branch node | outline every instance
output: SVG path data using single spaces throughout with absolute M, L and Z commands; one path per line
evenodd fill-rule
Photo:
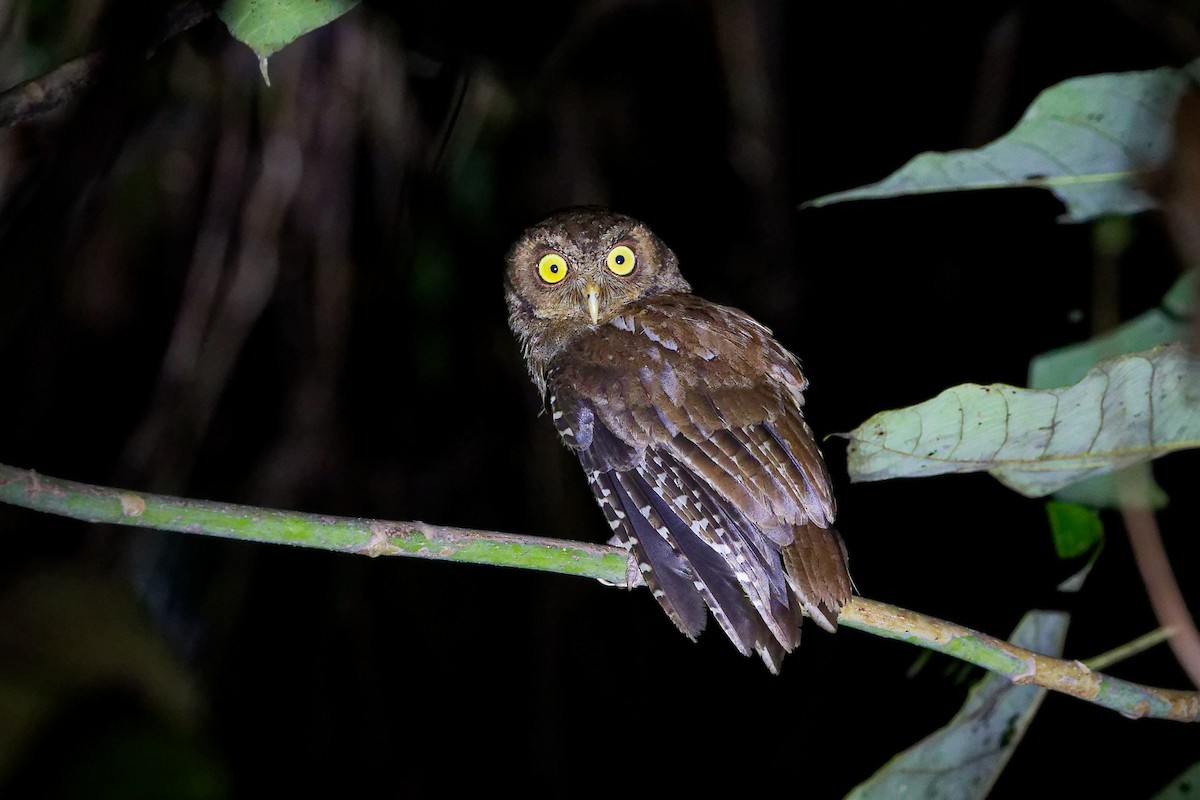
M 1036 683 L 1037 671 L 1036 657 L 1031 655 L 1022 660 L 1026 666 L 1025 670 L 1020 673 L 1014 675 L 1010 678 L 1014 684 L 1021 685 L 1032 683 Z
M 373 521 L 369 524 L 370 540 L 357 551 L 362 554 L 373 558 L 383 555 L 389 555 L 397 552 L 397 548 L 391 544 L 391 537 L 400 532 L 392 525 L 378 521 Z
M 145 512 L 146 506 L 146 500 L 137 494 L 128 492 L 121 492 L 118 496 L 123 515 L 133 517 L 139 517 Z

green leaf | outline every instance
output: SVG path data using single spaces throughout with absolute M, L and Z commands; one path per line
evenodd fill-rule
M 360 0 L 225 0 L 218 10 L 218 16 L 226 25 L 232 36 L 250 47 L 258 57 L 266 80 L 266 59 L 285 46 L 306 33 L 328 24 L 356 6 Z
M 1145 172 L 1162 164 L 1171 152 L 1173 111 L 1191 76 L 1200 77 L 1200 60 L 1181 70 L 1163 68 L 1149 71 L 1101 74 L 1070 79 L 1043 91 L 1031 104 L 1013 131 L 979 149 L 921 153 L 883 181 L 814 199 L 805 205 L 821 206 L 844 201 L 949 191 L 1040 186 L 1051 190 L 1068 207 L 1062 221 L 1080 222 L 1108 214 L 1133 214 L 1156 206 L 1153 200 L 1138 184 Z
M 1035 715 L 1046 690 L 1032 685 L 1015 685 L 1004 675 L 990 674 L 971 690 L 963 707 L 947 725 L 895 757 L 868 780 L 854 789 L 848 796 L 851 800 L 889 800 L 900 797 L 973 799 L 986 797 Z M 1030 611 L 1020 622 L 1010 641 L 1025 648 L 1049 655 L 1060 655 L 1065 638 L 1069 616 L 1062 612 Z
M 1200 761 L 1190 767 L 1151 799 L 1153 800 L 1200 800 Z
M 1002 384 L 963 384 L 915 406 L 878 413 L 848 434 L 849 472 L 853 481 L 986 471 L 1013 489 L 1032 497 L 1042 496 L 1087 477 L 1145 461 L 1175 450 L 1200 447 L 1200 369 L 1180 343 L 1117 357 L 1099 363 L 1074 385 L 1054 390 L 1022 389 Z
M 1095 510 L 1085 506 L 1057 501 L 1050 501 L 1045 505 L 1057 554 L 1062 559 L 1071 559 L 1084 554 L 1103 539 L 1103 524 Z
M 1164 297 L 1160 306 L 1145 312 L 1102 336 L 1035 356 L 1030 362 L 1029 387 L 1035 389 L 1062 387 L 1077 382 L 1099 361 L 1117 355 L 1145 350 L 1186 337 L 1196 294 L 1196 273 L 1190 270 L 1174 284 Z M 1116 481 L 1112 473 L 1087 479 L 1058 490 L 1054 495 L 1061 501 L 1099 508 L 1114 508 L 1118 506 Z M 1166 503 L 1167 497 L 1150 476 L 1146 476 L 1147 504 L 1152 508 L 1162 508 Z
M 1174 284 L 1164 297 L 1160 306 L 1147 311 L 1103 335 L 1078 343 L 1037 355 L 1030 361 L 1029 388 L 1040 389 L 1067 386 L 1080 380 L 1098 361 L 1118 355 L 1146 350 L 1184 338 L 1187 332 L 1196 294 L 1196 273 L 1190 270 Z

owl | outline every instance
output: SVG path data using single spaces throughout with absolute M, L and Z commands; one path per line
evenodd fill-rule
M 680 630 L 694 640 L 704 629 L 709 611 L 742 654 L 757 652 L 772 672 L 778 672 L 783 655 L 797 647 L 804 614 L 830 632 L 852 592 L 844 546 L 833 526 L 835 505 L 823 459 L 802 414 L 806 381 L 795 358 L 748 314 L 695 296 L 679 270 L 676 256 L 644 223 L 599 207 L 582 207 L 557 212 L 525 231 L 508 253 L 505 286 L 511 324 L 534 382 L 565 445 L 578 456 L 591 489 L 613 531 L 613 542 L 630 550 L 652 594 Z

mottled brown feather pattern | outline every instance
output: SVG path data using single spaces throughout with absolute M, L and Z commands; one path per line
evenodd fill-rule
M 546 396 L 557 431 L 581 460 L 593 491 L 619 541 L 631 549 L 652 592 L 677 626 L 693 639 L 703 630 L 706 607 L 742 653 L 757 652 L 775 672 L 784 654 L 797 646 L 802 611 L 830 631 L 851 590 L 842 541 L 832 526 L 835 508 L 825 464 L 801 413 L 806 381 L 795 358 L 773 339 L 769 331 L 744 313 L 694 296 L 679 273 L 675 255 L 640 222 L 602 209 L 586 208 L 563 211 L 529 229 L 509 254 L 506 288 L 512 326 L 519 339 L 534 382 Z M 567 274 L 551 283 L 539 276 L 538 261 L 549 253 L 563 256 Z M 622 277 L 605 264 L 618 245 L 637 255 L 635 269 Z

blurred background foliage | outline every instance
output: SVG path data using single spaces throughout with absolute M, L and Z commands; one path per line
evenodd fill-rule
M 364 5 L 274 55 L 266 88 L 253 55 L 210 18 L 146 55 L 168 6 L 116 0 L 0 1 L 0 87 L 15 85 L 89 51 L 109 52 L 95 85 L 65 107 L 0 131 L 0 459 L 68 479 L 265 506 L 599 540 L 608 534 L 576 465 L 543 417 L 506 324 L 501 285 L 504 252 L 525 226 L 558 206 L 600 202 L 644 219 L 674 248 L 698 293 L 751 311 L 801 356 L 812 384 L 808 416 L 819 435 L 848 430 L 879 409 L 915 403 L 961 381 L 1022 383 L 1033 354 L 1091 336 L 1094 256 L 1090 228 L 1055 224 L 1061 206 L 1037 190 L 863 203 L 797 212 L 804 199 L 876 180 L 922 150 L 977 146 L 1006 131 L 1041 89 L 1073 75 L 1181 64 L 1200 53 L 1193 4 L 1134 0 L 982 3 L 586 2 L 527 7 L 459 2 Z M 694 645 L 677 634 L 649 597 L 565 577 L 399 559 L 380 560 L 92 526 L 0 506 L 0 792 L 12 797 L 217 797 L 296 792 L 443 794 L 481 784 L 540 792 L 707 789 L 718 779 L 837 797 L 954 713 L 967 690 L 937 658 L 912 675 L 916 651 L 846 630 L 834 638 L 814 630 L 777 679 L 711 632 Z M 850 487 L 839 440 L 826 441 L 857 586 L 863 594 L 1004 635 L 1030 607 L 1064 605 L 1053 586 L 1079 566 L 1057 560 L 1041 503 L 1020 499 L 983 475 Z M 1068 698 L 1050 697 L 993 795 L 1147 796 L 1198 758 L 1200 735 L 1192 726 L 1134 722 Z M 1067 657 L 1091 657 L 1155 627 L 1117 519 L 1086 589 L 1074 599 Z M 1159 219 L 1141 215 L 1119 266 L 1119 307 L 1098 312 L 1125 320 L 1156 304 L 1180 271 Z M 1195 475 L 1175 456 L 1155 467 L 1172 502 L 1159 518 L 1192 608 L 1198 608 Z M 1111 669 L 1127 679 L 1182 688 L 1187 680 L 1163 647 Z

